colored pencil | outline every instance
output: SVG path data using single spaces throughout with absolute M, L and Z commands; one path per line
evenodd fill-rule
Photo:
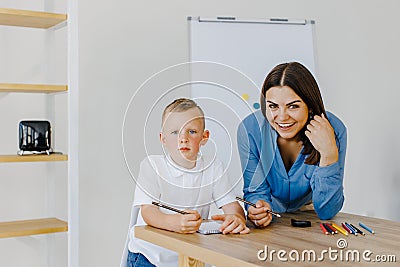
M 354 228 L 356 231 L 362 235 L 365 235 L 365 233 L 363 232 L 358 228 L 352 224 L 349 225 Z
M 348 233 L 342 228 L 338 225 L 334 223 L 332 223 L 332 225 L 335 229 L 341 233 L 346 236 L 348 236 Z
M 324 233 L 326 235 L 330 234 L 329 233 L 326 229 L 322 223 L 318 224 L 320 225 L 320 227 Z
M 350 226 L 351 225 L 346 222 L 344 222 L 347 227 L 351 230 L 352 234 L 354 234 L 356 237 L 358 235 L 357 231 Z
M 323 223 L 324 226 L 328 231 L 330 233 L 333 235 L 335 234 L 335 230 L 332 229 L 327 223 Z
M 361 222 L 359 222 L 359 225 L 365 229 L 372 234 L 376 233 L 370 228 Z
M 352 234 L 352 231 L 347 227 L 345 223 L 341 223 L 342 227 L 349 233 Z

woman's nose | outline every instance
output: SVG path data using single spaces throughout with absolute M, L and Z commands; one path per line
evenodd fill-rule
M 276 115 L 279 120 L 283 120 L 287 119 L 288 115 L 286 111 L 286 109 L 280 109 L 277 111 L 277 115 Z

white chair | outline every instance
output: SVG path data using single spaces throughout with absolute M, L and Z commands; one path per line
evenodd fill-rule
M 130 222 L 129 225 L 128 232 L 124 248 L 121 260 L 120 267 L 127 267 L 128 248 L 129 239 L 130 229 L 136 224 L 137 220 L 137 218 L 140 208 L 141 207 L 132 205 L 131 212 Z

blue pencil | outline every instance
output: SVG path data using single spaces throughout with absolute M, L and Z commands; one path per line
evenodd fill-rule
M 365 229 L 372 234 L 376 233 L 370 228 L 361 222 L 359 222 L 359 225 Z
M 357 231 L 346 222 L 344 222 L 347 227 L 349 228 L 353 235 L 354 234 L 356 237 L 358 235 Z

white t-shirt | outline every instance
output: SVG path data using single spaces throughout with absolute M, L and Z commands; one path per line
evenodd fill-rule
M 152 201 L 156 201 L 178 209 L 188 209 L 197 210 L 204 220 L 209 217 L 210 204 L 215 203 L 218 208 L 235 201 L 235 196 L 233 190 L 233 184 L 230 183 L 223 165 L 219 159 L 202 156 L 197 159 L 196 166 L 192 169 L 186 169 L 177 165 L 168 157 L 161 155 L 153 155 L 146 158 L 141 162 L 140 169 L 137 181 L 134 200 L 134 205 L 139 206 L 143 204 L 152 204 Z M 152 263 L 157 266 L 167 267 L 172 266 L 176 267 L 178 263 L 178 254 L 174 252 L 142 240 L 134 237 L 134 226 L 130 230 L 129 252 L 141 253 Z M 136 225 L 146 225 L 141 215 L 140 211 Z M 175 212 L 160 208 L 161 211 L 170 214 Z

